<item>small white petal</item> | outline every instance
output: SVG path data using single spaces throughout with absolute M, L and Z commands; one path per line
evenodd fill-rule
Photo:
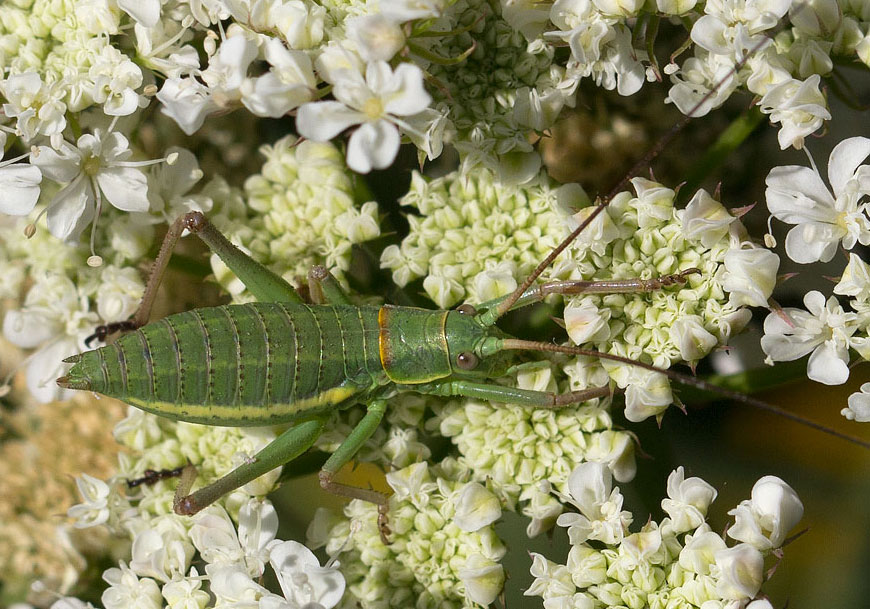
M 93 216 L 94 210 L 94 195 L 90 181 L 80 175 L 76 179 L 58 192 L 52 201 L 46 213 L 47 225 L 52 235 L 62 240 L 75 236 L 89 223 Z
M 853 178 L 857 169 L 870 154 L 870 138 L 862 137 L 852 137 L 844 140 L 835 146 L 830 155 L 828 166 L 828 177 L 834 192 L 839 195 L 844 192 L 847 181 Z
M 350 108 L 339 102 L 327 101 L 303 104 L 297 112 L 296 124 L 297 130 L 302 137 L 319 142 L 329 141 L 343 131 L 351 126 L 367 120 L 364 114 Z
M 97 183 L 108 201 L 116 208 L 124 211 L 139 212 L 147 212 L 150 206 L 147 196 L 148 185 L 146 177 L 142 171 L 129 167 L 105 167 L 98 172 L 96 176 Z
M 367 173 L 372 169 L 383 169 L 390 166 L 395 159 L 399 149 L 400 139 L 399 132 L 393 124 L 385 120 L 380 120 L 373 123 L 364 123 L 352 134 L 348 144 L 347 162 L 349 167 L 359 173 Z
M 81 153 L 74 147 L 64 141 L 59 150 L 46 146 L 39 146 L 36 153 L 32 153 L 30 157 L 31 163 L 39 168 L 44 176 L 59 183 L 67 183 L 71 181 L 80 173 Z
M 160 8 L 161 10 L 160 0 L 117 0 L 118 7 L 132 17 L 140 24 L 149 28 L 154 27 L 160 21 Z
M 496 496 L 479 483 L 471 482 L 464 486 L 455 500 L 456 507 L 454 521 L 461 530 L 468 532 L 474 532 L 498 520 L 501 516 L 501 504 Z
M 831 341 L 827 341 L 817 347 L 810 356 L 807 366 L 807 376 L 812 380 L 829 385 L 839 385 L 844 383 L 849 379 L 848 352 L 847 348 L 839 348 Z
M 425 110 L 431 102 L 431 97 L 425 90 L 422 70 L 414 64 L 403 63 L 398 66 L 390 79 L 390 89 L 395 90 L 395 94 L 388 97 L 385 106 L 386 112 L 399 116 L 408 116 L 417 114 Z
M 33 209 L 40 195 L 40 185 L 42 178 L 42 173 L 37 167 L 27 164 L 14 164 L 0 168 L 0 213 L 19 216 L 28 215 Z

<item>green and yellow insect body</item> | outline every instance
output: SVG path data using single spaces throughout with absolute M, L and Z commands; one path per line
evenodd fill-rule
M 225 476 L 188 495 L 196 476 L 183 473 L 174 504 L 176 513 L 191 515 L 250 481 L 298 457 L 314 445 L 333 411 L 360 402 L 367 412 L 322 467 L 319 481 L 328 491 L 385 505 L 385 497 L 376 491 L 351 487 L 332 481 L 337 471 L 352 459 L 376 430 L 386 410 L 386 399 L 399 392 L 412 391 L 432 395 L 464 397 L 540 407 L 557 407 L 609 394 L 608 386 L 561 394 L 514 388 L 491 382 L 508 374 L 517 349 L 554 350 L 556 346 L 512 339 L 496 327 L 495 321 L 509 309 L 541 300 L 547 293 L 572 293 L 589 289 L 587 282 L 557 282 L 546 290 L 529 288 L 535 274 L 510 297 L 486 303 L 481 313 L 466 305 L 454 311 L 391 306 L 355 306 L 327 270 L 316 266 L 309 275 L 309 290 L 318 304 L 307 304 L 291 285 L 235 247 L 200 212 L 190 212 L 171 225 L 155 264 L 139 309 L 131 320 L 99 327 L 92 338 L 102 338 L 118 330 L 132 330 L 112 344 L 65 359 L 73 365 L 67 375 L 56 380 L 61 387 L 102 393 L 164 417 L 211 425 L 244 426 L 295 423 L 266 447 Z M 260 302 L 191 310 L 146 325 L 153 299 L 174 247 L 184 230 L 198 235 L 244 283 Z
M 482 327 L 473 317 L 456 312 L 387 306 L 315 305 L 291 303 L 253 303 L 197 309 L 167 317 L 120 337 L 115 343 L 67 359 L 75 365 L 60 382 L 68 388 L 91 390 L 168 418 L 213 425 L 252 426 L 290 422 L 379 397 L 386 397 L 406 387 L 449 378 L 482 378 L 504 374 L 504 358 L 488 358 L 489 366 L 476 366 L 474 372 L 461 369 L 455 364 L 460 353 L 473 352 L 489 338 L 501 333 L 495 328 Z

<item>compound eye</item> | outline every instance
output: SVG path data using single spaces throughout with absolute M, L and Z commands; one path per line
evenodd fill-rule
M 473 305 L 467 304 L 463 304 L 458 307 L 457 310 L 460 314 L 472 316 L 477 316 L 477 311 Z
M 476 368 L 479 363 L 479 359 L 474 353 L 470 352 L 462 352 L 457 357 L 457 365 L 460 369 L 467 370 L 472 370 Z

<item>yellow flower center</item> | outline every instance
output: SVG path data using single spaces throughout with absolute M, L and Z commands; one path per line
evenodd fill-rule
M 363 104 L 362 111 L 370 120 L 379 120 L 384 114 L 384 106 L 381 100 L 376 97 L 371 97 Z

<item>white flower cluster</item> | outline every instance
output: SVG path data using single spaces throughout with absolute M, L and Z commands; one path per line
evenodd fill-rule
M 832 72 L 834 56 L 856 59 L 870 65 L 867 50 L 868 14 L 860 2 L 825 0 L 813 2 L 793 2 L 789 0 L 709 0 L 703 4 L 703 15 L 692 24 L 690 36 L 695 45 L 695 54 L 680 67 L 672 64 L 665 68 L 674 84 L 668 97 L 686 114 L 699 104 L 693 115 L 700 116 L 721 105 L 738 87 L 743 86 L 758 97 L 761 111 L 770 115 L 771 122 L 781 124 L 778 137 L 781 148 L 802 148 L 805 138 L 819 129 L 831 116 L 821 86 L 821 78 Z M 782 24 L 787 13 L 789 18 L 789 27 Z
M 475 401 L 452 402 L 439 408 L 436 420 L 441 434 L 451 439 L 460 453 L 459 463 L 468 469 L 472 479 L 488 483 L 510 510 L 518 510 L 530 518 L 526 533 L 531 537 L 551 528 L 563 507 L 542 486 L 542 481 L 562 491 L 573 467 L 578 463 L 592 461 L 605 463 L 614 471 L 618 480 L 628 482 L 635 476 L 634 444 L 629 432 L 614 430 L 609 410 L 610 398 L 586 401 L 582 407 L 547 410 Z M 517 386 L 523 389 L 542 391 L 566 390 L 568 381 L 557 385 L 553 367 L 545 362 L 525 365 L 517 375 Z M 571 390 L 607 385 L 607 374 L 596 361 L 577 362 L 572 376 Z
M 437 466 L 420 463 L 387 474 L 387 482 L 394 491 L 389 500 L 390 545 L 385 545 L 380 538 L 377 506 L 354 499 L 345 510 L 346 519 L 335 520 L 325 511 L 320 511 L 308 532 L 314 547 L 326 544 L 328 554 L 340 559 L 341 569 L 347 579 L 348 596 L 343 607 L 361 606 L 366 609 L 412 606 L 422 609 L 489 606 L 502 590 L 505 576 L 503 568 L 499 563 L 506 549 L 495 533 L 493 524 L 501 517 L 501 505 L 496 496 L 478 482 L 461 482 L 462 469 L 448 459 Z
M 261 152 L 266 158 L 260 174 L 252 176 L 245 183 L 246 206 L 237 206 L 218 217 L 214 222 L 234 242 L 259 261 L 294 284 L 316 264 L 326 265 L 342 282 L 351 262 L 351 246 L 380 236 L 377 203 L 370 201 L 358 207 L 354 201 L 354 180 L 345 167 L 340 152 L 332 144 L 307 141 L 298 142 L 293 136 L 283 138 L 273 145 L 261 147 Z M 219 282 L 237 299 L 250 299 L 241 283 L 214 254 L 211 262 Z
M 632 181 L 637 196 L 620 192 L 575 242 L 574 251 L 557 270 L 579 280 L 601 280 L 648 279 L 698 269 L 697 273 L 686 275 L 687 284 L 679 288 L 620 294 L 574 296 L 567 301 L 564 316 L 568 335 L 577 345 L 594 345 L 596 349 L 667 368 L 678 362 L 695 363 L 742 328 L 750 318 L 749 306 L 766 306 L 774 286 L 780 259 L 773 253 L 750 242 L 740 221 L 704 190 L 699 190 L 683 210 L 674 209 L 675 191 L 655 182 L 635 177 Z M 619 386 L 626 389 L 626 417 L 634 422 L 662 413 L 673 400 L 667 380 L 663 376 L 637 368 L 605 361 L 604 366 Z M 574 217 L 579 222 L 588 217 L 594 208 L 588 206 Z
M 134 606 L 144 609 L 198 609 L 247 601 L 262 609 L 277 609 L 307 606 L 311 603 L 329 609 L 342 600 L 345 580 L 333 565 L 322 566 L 309 549 L 297 542 L 275 540 L 279 522 L 274 507 L 262 497 L 274 488 L 279 469 L 253 481 L 191 518 L 176 515 L 172 510 L 175 483 L 159 480 L 123 494 L 118 491 L 123 480 L 140 477 L 148 470 L 172 469 L 189 462 L 196 465 L 200 477 L 209 482 L 229 472 L 277 437 L 270 430 L 245 430 L 169 422 L 131 407 L 127 418 L 116 426 L 115 435 L 118 442 L 134 451 L 134 456 L 121 454 L 119 474 L 107 483 L 86 475 L 76 480 L 84 502 L 68 510 L 78 528 L 106 525 L 117 535 L 128 536 L 132 542 L 130 560 L 106 571 L 102 577 L 110 586 L 101 594 L 104 609 L 119 609 Z M 277 595 L 255 581 L 262 577 L 270 563 L 284 595 Z M 204 564 L 205 575 L 200 575 L 193 563 Z
M 567 528 L 571 547 L 565 564 L 550 561 L 538 554 L 533 554 L 532 574 L 535 578 L 526 595 L 543 597 L 546 608 L 585 609 L 599 606 L 662 609 L 682 608 L 731 609 L 772 607 L 763 599 L 750 603 L 758 595 L 765 578 L 765 558 L 781 547 L 788 533 L 802 518 L 803 507 L 795 492 L 776 476 L 764 476 L 753 487 L 751 497 L 729 512 L 737 522 L 727 529 L 727 536 L 740 543 L 729 546 L 723 536 L 713 531 L 706 521 L 708 509 L 718 493 L 707 482 L 695 477 L 685 478 L 682 466 L 671 473 L 662 507 L 668 516 L 659 522 L 649 521 L 638 532 L 630 533 L 631 513 L 622 510 L 623 498 L 618 488 L 612 486 L 612 474 L 601 464 L 587 463 L 576 468 L 569 482 L 569 495 L 560 497 L 578 512 L 559 516 L 558 524 Z
M 831 261 L 839 246 L 846 250 L 870 243 L 870 165 L 864 164 L 870 154 L 870 138 L 854 137 L 841 141 L 831 152 L 827 168 L 831 190 L 826 186 L 816 167 L 788 166 L 775 167 L 768 175 L 766 197 L 771 216 L 792 225 L 785 240 L 785 252 L 794 261 L 803 264 Z M 863 360 L 870 360 L 870 267 L 857 253 L 851 253 L 848 264 L 833 290 L 834 294 L 850 298 L 851 311 L 844 309 L 834 295 L 826 299 L 819 291 L 812 291 L 803 296 L 806 310 L 790 307 L 770 313 L 765 321 L 761 345 L 769 363 L 799 359 L 809 354 L 807 374 L 810 379 L 829 385 L 844 384 L 849 378 L 850 350 L 854 350 Z M 850 396 L 849 407 L 841 411 L 848 419 L 870 421 L 869 386 Z
M 422 288 L 439 307 L 445 308 L 463 300 L 478 303 L 504 295 L 518 287 L 517 278 L 523 279 L 568 233 L 565 220 L 570 209 L 587 203 L 588 199 L 579 185 L 556 186 L 543 172 L 526 184 L 515 186 L 504 185 L 490 170 L 479 169 L 467 174 L 457 172 L 432 180 L 414 172 L 410 190 L 401 200 L 402 205 L 415 207 L 422 216 L 409 215 L 410 232 L 400 245 L 387 246 L 381 257 L 381 266 L 392 270 L 394 282 L 401 286 L 418 277 L 425 277 Z
M 100 323 L 126 319 L 135 311 L 144 290 L 144 285 L 137 270 L 129 266 L 106 265 L 99 269 L 88 268 L 84 263 L 86 257 L 83 248 L 63 244 L 49 234 L 39 233 L 31 242 L 26 239 L 22 230 L 22 221 L 0 228 L 1 252 L 15 261 L 3 266 L 2 297 L 21 304 L 16 308 L 9 308 L 3 317 L 2 332 L 4 338 L 20 348 L 32 350 L 26 361 L 27 388 L 40 403 L 72 398 L 72 391 L 59 388 L 54 381 L 67 369 L 62 359 L 85 348 L 84 341 Z M 27 292 L 21 298 L 21 288 L 26 286 Z

